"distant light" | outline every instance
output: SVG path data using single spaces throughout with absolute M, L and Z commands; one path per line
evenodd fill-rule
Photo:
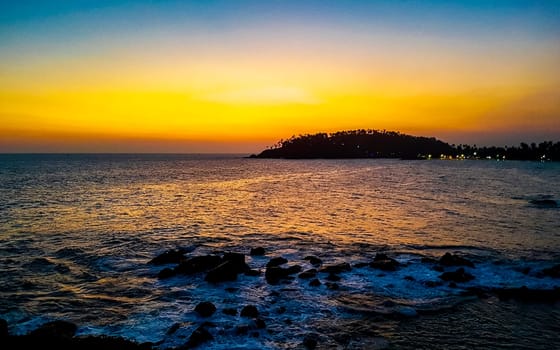
M 474 152 L 473 155 L 476 156 L 477 154 L 477 152 Z

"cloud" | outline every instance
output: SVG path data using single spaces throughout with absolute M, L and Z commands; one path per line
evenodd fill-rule
M 267 86 L 267 87 L 244 89 L 237 89 L 203 96 L 202 99 L 208 101 L 217 103 L 230 104 L 259 105 L 271 105 L 294 104 L 303 104 L 308 105 L 317 104 L 321 102 L 318 98 L 302 88 L 291 87 Z

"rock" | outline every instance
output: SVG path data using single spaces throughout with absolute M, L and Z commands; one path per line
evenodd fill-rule
M 204 326 L 200 326 L 194 331 L 193 332 L 189 338 L 188 342 L 185 345 L 186 348 L 193 348 L 199 345 L 209 341 L 213 340 L 214 338 L 208 331 Z
M 400 264 L 395 259 L 389 258 L 386 254 L 382 254 L 378 253 L 372 262 L 368 265 L 372 268 L 379 269 L 383 271 L 393 271 L 397 270 Z
M 265 274 L 266 281 L 270 284 L 276 284 L 280 282 L 280 280 L 288 278 L 291 275 L 300 272 L 302 268 L 298 265 L 295 265 L 288 268 L 283 268 L 276 266 L 267 267 Z
M 560 264 L 547 268 L 546 268 L 542 270 L 542 275 L 549 277 L 556 278 L 560 278 Z
M 340 281 L 341 277 L 333 273 L 330 273 L 327 277 L 326 279 L 330 281 L 331 281 L 335 282 Z
M 415 281 L 416 279 L 412 276 L 408 275 L 404 277 L 405 280 L 410 281 Z
M 176 275 L 176 271 L 170 268 L 165 268 L 159 272 L 157 276 L 159 279 L 163 279 L 170 278 Z
M 240 315 L 243 317 L 248 317 L 253 318 L 258 317 L 259 313 L 257 307 L 253 305 L 248 305 L 242 308 Z
M 535 206 L 542 208 L 556 208 L 558 207 L 558 203 L 556 200 L 550 199 L 536 199 L 528 201 Z
M 29 336 L 36 337 L 61 338 L 72 338 L 75 334 L 77 330 L 77 326 L 73 323 L 61 320 L 57 320 L 42 325 L 38 328 L 29 333 Z
M 176 249 L 178 250 L 170 249 L 172 250 L 168 250 L 152 259 L 149 262 L 149 264 L 157 265 L 168 264 L 177 264 L 186 257 L 183 255 L 187 252 L 186 251 L 182 249 Z
M 262 273 L 258 270 L 252 269 L 250 269 L 244 272 L 246 273 L 243 273 L 247 276 L 251 276 L 255 277 L 256 276 L 260 276 L 261 274 Z
M 214 268 L 209 271 L 208 272 L 205 278 L 206 282 L 216 283 L 228 281 L 233 281 L 237 280 L 238 271 L 238 267 L 237 267 L 230 261 L 226 261 Z
M 337 274 L 344 272 L 347 272 L 352 270 L 352 268 L 349 263 L 344 262 L 339 264 L 331 265 L 327 266 L 321 269 L 320 272 L 332 273 Z
M 237 314 L 237 310 L 234 308 L 227 308 L 222 310 L 222 313 L 227 315 L 236 316 Z
M 223 261 L 226 262 L 230 262 L 231 265 L 235 268 L 238 273 L 241 273 L 246 271 L 250 269 L 248 265 L 245 262 L 245 256 L 244 254 L 227 252 L 223 256 Z
M 200 316 L 205 317 L 209 317 L 213 315 L 216 310 L 216 308 L 213 303 L 209 302 L 205 301 L 207 302 L 202 302 L 200 303 L 196 306 L 194 311 L 198 313 Z
M 313 287 L 316 287 L 321 285 L 321 283 L 319 279 L 314 279 L 310 281 L 309 285 Z
M 473 263 L 467 259 L 464 258 L 460 256 L 452 254 L 448 252 L 447 252 L 440 258 L 439 263 L 440 265 L 447 266 L 465 266 L 473 268 L 475 267 Z
M 284 264 L 288 262 L 288 260 L 282 257 L 277 257 L 270 259 L 266 266 L 267 268 L 270 267 L 277 267 Z
M 315 277 L 317 273 L 317 270 L 315 269 L 309 269 L 311 270 L 307 270 L 299 274 L 298 277 L 302 279 L 309 279 Z
M 208 255 L 204 256 L 199 256 L 184 260 L 175 268 L 175 272 L 179 274 L 186 274 L 188 275 L 207 271 L 212 269 L 223 263 L 223 261 L 221 257 L 214 255 Z
M 247 324 L 241 324 L 236 327 L 236 334 L 239 335 L 247 335 L 249 331 L 249 325 Z
M 440 286 L 443 284 L 441 281 L 426 281 L 422 283 L 428 288 L 432 288 Z
M 326 282 L 326 287 L 331 290 L 337 290 L 339 289 L 339 285 L 336 283 L 330 282 Z
M 369 263 L 365 262 L 360 262 L 353 265 L 355 266 L 353 267 L 357 268 L 361 268 L 365 267 L 369 265 Z
M 524 302 L 547 303 L 552 303 L 556 302 L 560 300 L 560 288 L 557 287 L 553 289 L 530 289 L 525 286 L 519 288 L 512 288 L 494 289 L 493 292 L 497 295 L 499 299 L 504 300 L 514 299 L 519 300 Z
M 8 324 L 6 320 L 0 318 L 0 338 L 7 337 L 8 335 Z
M 181 323 L 177 323 L 179 322 L 175 323 L 170 327 L 166 333 L 166 335 L 171 335 L 175 333 L 181 326 Z
M 308 349 L 314 349 L 317 347 L 318 339 L 318 335 L 316 334 L 309 334 L 305 336 L 302 343 L 305 348 Z
M 466 282 L 467 282 L 475 278 L 475 277 L 467 272 L 465 272 L 464 268 L 460 268 L 455 271 L 447 272 L 445 272 L 439 276 L 439 278 L 445 281 L 451 281 L 459 283 Z
M 438 260 L 435 259 L 430 257 L 422 257 L 421 259 L 421 263 L 428 263 L 433 264 L 438 263 Z
M 256 248 L 252 248 L 250 251 L 250 255 L 253 256 L 260 256 L 265 255 L 265 249 L 262 247 L 258 247 Z
M 257 329 L 264 329 L 266 328 L 266 324 L 264 320 L 260 318 L 256 318 L 255 321 L 255 325 Z
M 418 314 L 416 310 L 414 308 L 406 306 L 402 306 L 397 308 L 397 313 L 403 316 L 408 317 L 414 317 L 418 316 Z
M 303 259 L 309 261 L 310 264 L 314 266 L 318 266 L 322 264 L 322 260 L 320 258 L 313 256 L 307 256 Z

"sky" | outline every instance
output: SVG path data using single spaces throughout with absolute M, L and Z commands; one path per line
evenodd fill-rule
M 410 0 L 384 1 L 224 1 L 119 1 L 115 0 L 31 1 L 0 1 L 0 152 L 120 152 L 255 153 L 293 135 L 356 129 L 384 129 L 425 136 L 433 136 L 454 144 L 515 145 L 522 141 L 560 140 L 560 1 L 477 0 L 461 1 Z

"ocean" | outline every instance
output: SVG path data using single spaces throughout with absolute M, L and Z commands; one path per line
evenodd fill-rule
M 78 324 L 78 335 L 99 334 L 118 336 L 140 342 L 151 342 L 159 349 L 181 346 L 204 321 L 214 339 L 202 346 L 214 349 L 280 349 L 303 348 L 303 339 L 313 336 L 319 349 L 523 349 L 560 349 L 560 302 L 501 298 L 491 291 L 523 287 L 547 291 L 560 287 L 560 279 L 541 272 L 560 263 L 560 208 L 549 204 L 560 200 L 560 163 L 501 161 L 410 161 L 379 159 L 323 160 L 248 159 L 238 155 L 76 155 L 0 155 L 0 318 L 7 320 L 12 334 L 24 334 L 46 322 L 61 319 Z M 158 278 L 160 270 L 176 266 L 148 264 L 151 259 L 169 249 L 183 249 L 186 258 L 228 252 L 244 253 L 246 262 L 259 276 L 239 275 L 236 281 L 206 283 L 204 273 Z M 295 274 L 272 285 L 265 278 L 266 264 L 274 257 L 285 257 L 287 266 L 300 265 L 302 272 L 316 267 L 319 286 L 310 286 L 309 280 Z M 440 276 L 459 267 L 439 266 L 437 262 L 446 252 L 459 255 L 474 264 L 461 267 L 474 278 L 460 282 L 446 281 Z M 384 270 L 369 266 L 378 254 L 384 254 L 398 262 L 396 269 Z M 207 319 L 193 311 L 202 301 L 211 301 L 218 310 Z M 238 313 L 246 305 L 258 307 L 260 324 Z M 350 268 L 332 276 L 320 268 L 346 262 Z M 249 256 L 250 249 L 264 247 L 265 256 Z M 308 255 L 322 259 L 321 267 L 311 265 Z M 236 309 L 235 315 L 221 313 L 225 309 Z

